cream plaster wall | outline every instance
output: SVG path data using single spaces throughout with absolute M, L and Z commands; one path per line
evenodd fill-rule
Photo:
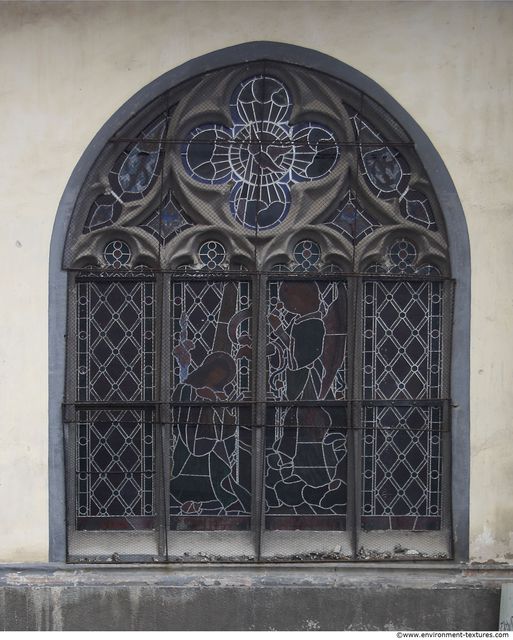
M 383 86 L 419 122 L 441 154 L 457 187 L 467 218 L 471 241 L 473 276 L 471 412 L 472 416 L 471 555 L 474 560 L 513 559 L 513 472 L 512 457 L 513 315 L 512 311 L 513 177 L 510 158 L 513 145 L 513 4 L 488 2 L 311 2 L 124 2 L 0 3 L 0 186 L 1 252 L 4 267 L 1 273 L 0 396 L 2 423 L 0 434 L 0 561 L 45 561 L 47 557 L 47 324 L 48 253 L 55 212 L 72 169 L 97 130 L 124 101 L 157 76 L 191 58 L 229 45 L 256 40 L 282 41 L 319 50 L 357 68 Z

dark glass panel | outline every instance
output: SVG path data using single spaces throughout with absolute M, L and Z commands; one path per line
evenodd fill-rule
M 306 517 L 311 516 L 345 516 L 347 503 L 347 423 L 345 407 L 269 407 L 267 413 L 268 426 L 266 432 L 265 483 L 265 505 L 266 521 L 272 528 L 295 529 L 314 529 L 333 528 L 331 521 Z M 290 519 L 283 518 L 273 523 L 272 516 L 296 516 Z
M 171 456 L 170 510 L 172 528 L 186 530 L 237 529 L 249 527 L 249 519 L 251 512 L 251 483 L 252 431 L 249 427 L 251 413 L 250 409 L 231 407 L 184 407 L 173 409 Z
M 345 360 L 347 333 L 347 300 L 345 283 L 334 282 L 281 280 L 268 283 L 268 309 L 267 394 L 269 400 L 338 400 L 345 398 Z
M 154 515 L 154 435 L 151 410 L 111 410 L 80 411 L 78 417 L 76 451 L 76 506 L 77 526 L 86 530 L 128 528 L 126 519 L 132 519 L 131 528 L 136 528 L 137 523 L 146 528 L 141 517 L 147 518 Z M 119 520 L 108 522 L 111 517 Z M 104 519 L 95 523 L 95 518 Z
M 154 364 L 154 285 L 150 282 L 100 282 L 79 282 L 77 289 L 77 344 L 78 376 L 78 399 L 82 401 L 113 401 L 152 400 L 154 390 L 153 370 Z
M 221 282 L 204 282 L 185 281 L 174 283 L 172 292 L 173 362 L 173 399 L 177 401 L 190 402 L 205 400 L 232 401 L 251 399 L 250 387 L 252 350 L 250 284 L 246 282 L 225 281 Z
M 441 386 L 441 304 L 442 283 L 438 282 L 424 282 L 370 281 L 365 283 L 363 351 L 364 367 L 363 376 L 365 397 L 386 399 L 401 398 L 440 398 Z
M 442 456 L 441 408 L 437 406 L 428 407 L 414 406 L 374 406 L 365 408 L 362 438 L 362 527 L 368 529 L 385 528 L 420 530 L 420 528 L 440 529 L 441 516 Z

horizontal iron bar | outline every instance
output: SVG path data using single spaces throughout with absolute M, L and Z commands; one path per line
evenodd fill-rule
M 305 424 L 251 424 L 253 423 L 241 424 L 237 423 L 233 424 L 227 423 L 184 421 L 170 421 L 166 422 L 158 421 L 143 421 L 114 421 L 118 423 L 125 425 L 148 425 L 164 427 L 169 426 L 174 429 L 183 427 L 190 428 L 200 427 L 241 428 L 245 428 L 250 430 L 261 429 L 291 428 L 302 429 L 323 429 L 353 431 L 377 431 L 381 432 L 390 431 L 414 431 L 425 432 L 448 433 L 450 430 L 447 425 L 441 425 L 438 429 L 436 425 L 420 426 L 392 426 L 380 427 L 373 425 L 361 425 L 335 424 L 327 425 Z M 67 425 L 88 424 L 103 425 L 110 425 L 113 421 L 100 421 L 92 420 L 90 421 L 71 421 L 64 423 Z
M 164 140 L 152 138 L 141 138 L 119 137 L 119 138 L 110 138 L 109 143 L 136 143 L 162 145 L 180 145 L 187 144 L 210 145 L 227 145 L 241 147 L 245 147 L 249 145 L 259 145 L 265 147 L 271 146 L 296 147 L 304 147 L 309 145 L 289 139 L 263 141 L 256 139 L 251 139 L 242 141 L 232 138 L 221 140 L 215 138 L 198 140 L 184 139 L 180 139 Z M 319 141 L 315 143 L 315 147 L 360 147 L 381 149 L 381 148 L 390 146 L 415 148 L 415 142 L 395 141 L 383 141 L 378 143 L 366 142 Z
M 208 279 L 213 280 L 232 280 L 247 282 L 250 277 L 255 276 L 265 277 L 270 280 L 302 280 L 335 281 L 347 278 L 360 278 L 370 281 L 449 281 L 455 283 L 455 279 L 450 276 L 438 275 L 400 274 L 384 274 L 369 272 L 338 272 L 334 273 L 316 272 L 295 272 L 222 270 L 218 271 L 211 270 L 207 271 L 191 269 L 189 272 L 185 270 L 154 268 L 145 275 L 147 281 L 154 281 L 153 274 L 167 274 L 172 275 L 174 281 L 195 281 Z M 108 281 L 107 275 L 114 277 L 118 276 L 120 281 L 140 282 L 145 280 L 145 276 L 121 277 L 122 271 L 103 269 L 99 268 L 95 271 L 81 268 L 66 268 L 67 271 L 88 276 L 96 282 Z M 105 277 L 94 276 L 99 273 L 105 273 Z M 87 277 L 80 277 L 80 281 L 88 281 Z

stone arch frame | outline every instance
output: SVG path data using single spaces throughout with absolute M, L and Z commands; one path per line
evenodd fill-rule
M 59 203 L 51 239 L 49 271 L 49 561 L 62 563 L 66 557 L 66 520 L 64 450 L 61 409 L 64 390 L 67 310 L 67 274 L 62 268 L 62 258 L 67 230 L 79 191 L 98 154 L 109 139 L 130 117 L 159 95 L 193 76 L 238 63 L 268 60 L 295 64 L 328 74 L 350 84 L 385 108 L 401 125 L 414 142 L 416 151 L 432 184 L 444 215 L 450 251 L 451 272 L 456 282 L 455 290 L 451 366 L 451 393 L 452 397 L 451 420 L 452 439 L 451 482 L 454 561 L 468 560 L 470 446 L 469 429 L 470 418 L 469 395 L 470 351 L 470 248 L 465 216 L 452 179 L 435 147 L 413 118 L 378 84 L 357 70 L 328 55 L 295 45 L 270 42 L 252 42 L 225 48 L 191 60 L 162 75 L 141 89 L 112 115 L 87 147 L 73 171 Z

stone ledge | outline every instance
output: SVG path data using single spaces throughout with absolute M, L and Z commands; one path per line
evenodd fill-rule
M 513 568 L 509 565 L 480 565 L 445 563 L 409 563 L 388 563 L 301 565 L 162 565 L 158 566 L 138 565 L 94 566 L 54 564 L 30 565 L 0 565 L 0 628 L 7 630 L 353 630 L 437 630 L 497 630 L 501 583 L 513 580 Z

